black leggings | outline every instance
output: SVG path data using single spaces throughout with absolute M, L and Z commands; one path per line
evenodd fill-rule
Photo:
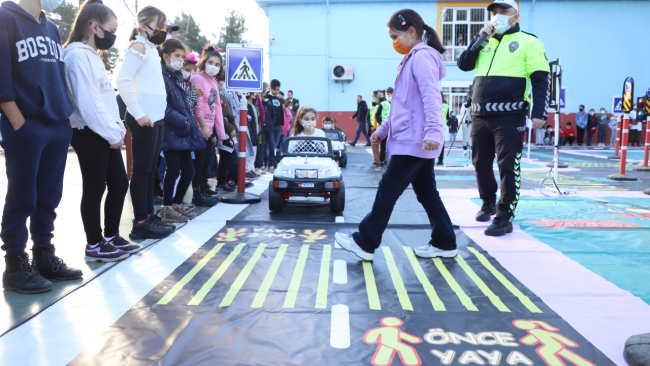
M 230 181 L 237 182 L 238 178 L 238 164 L 237 151 L 228 152 L 224 150 L 219 150 L 220 159 L 219 164 L 217 178 L 217 184 L 222 185 Z
M 129 185 L 121 150 L 109 148 L 109 143 L 96 133 L 87 127 L 81 130 L 74 129 L 71 143 L 77 154 L 83 182 L 83 190 L 81 202 L 81 214 L 88 245 L 97 244 L 105 237 L 112 237 L 119 234 L 119 227 L 125 198 Z M 104 234 L 102 237 L 101 218 L 101 204 L 106 187 L 108 191 L 104 207 Z
M 154 214 L 154 209 L 153 200 L 155 179 L 157 172 L 157 161 L 161 151 L 162 144 L 164 133 L 164 122 L 161 120 L 154 123 L 154 127 L 141 127 L 133 117 L 127 113 L 126 118 L 126 124 L 131 132 L 132 154 L 132 173 L 130 185 L 130 192 L 135 218 L 138 222 L 146 220 L 149 215 Z
M 195 157 L 194 162 L 194 169 L 195 173 L 192 182 L 193 188 L 196 189 L 202 185 L 207 183 L 207 178 L 210 172 L 209 172 L 211 157 L 214 151 L 214 147 L 212 143 L 212 138 L 209 138 L 206 142 L 206 148 L 195 150 L 194 153 Z
M 163 152 L 166 165 L 163 188 L 164 195 L 163 202 L 163 206 L 170 206 L 173 204 L 181 204 L 186 193 L 193 179 L 195 173 L 191 155 L 192 151 L 182 150 L 168 150 Z M 180 174 L 180 179 L 176 187 L 176 181 Z M 174 195 L 174 189 L 176 189 L 176 193 Z

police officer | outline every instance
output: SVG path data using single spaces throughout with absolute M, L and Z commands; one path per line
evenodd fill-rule
M 492 17 L 492 22 L 484 27 L 473 39 L 469 46 L 461 55 L 458 61 L 459 68 L 464 71 L 476 70 L 472 96 L 472 155 L 479 191 L 483 204 L 476 217 L 476 221 L 489 221 L 492 215 L 497 215 L 485 232 L 487 236 L 501 236 L 511 232 L 520 192 L 520 163 L 524 142 L 526 118 L 531 102 L 529 95 L 529 84 L 532 84 L 533 109 L 532 118 L 535 129 L 545 125 L 550 94 L 549 86 L 551 75 L 543 44 L 536 36 L 520 31 L 518 5 L 514 0 L 496 0 L 487 7 Z M 497 185 L 492 167 L 496 152 L 501 181 L 501 200 L 496 204 Z M 471 48 L 484 32 L 490 37 L 472 52 Z

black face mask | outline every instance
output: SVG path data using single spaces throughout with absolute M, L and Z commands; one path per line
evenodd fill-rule
M 147 35 L 149 41 L 155 45 L 159 45 L 163 43 L 164 42 L 166 38 L 166 34 L 164 32 L 155 30 L 151 28 L 148 24 L 144 24 L 153 32 L 153 35 L 149 37 L 149 33 L 145 31 Z
M 107 31 L 100 26 L 98 27 L 104 31 L 104 38 L 99 38 L 97 34 L 94 35 L 94 39 L 96 47 L 100 50 L 107 50 L 111 48 L 114 44 L 116 39 L 116 35 L 108 31 Z

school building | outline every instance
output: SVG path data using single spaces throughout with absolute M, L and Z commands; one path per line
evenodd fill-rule
M 468 41 L 490 18 L 486 8 L 492 1 L 416 1 L 366 0 L 345 1 L 341 0 L 255 0 L 270 19 L 269 71 L 271 79 L 280 79 L 284 91 L 292 89 L 303 106 L 311 106 L 337 119 L 348 135 L 356 130 L 356 123 L 348 120 L 356 109 L 355 96 L 362 95 L 369 105 L 371 91 L 394 85 L 397 66 L 402 57 L 394 51 L 386 29 L 388 18 L 398 9 L 409 8 L 418 11 L 427 24 L 435 28 L 448 50 L 444 57 L 449 75 L 441 82 L 441 87 L 452 109 L 459 110 L 475 74 L 458 70 L 455 60 L 466 47 Z M 519 2 L 521 30 L 537 35 L 544 43 L 549 60 L 561 59 L 563 71 L 563 85 L 566 89 L 566 103 L 562 123 L 573 119 L 580 103 L 597 111 L 602 107 L 612 112 L 613 97 L 621 95 L 625 77 L 632 76 L 635 81 L 635 96 L 643 96 L 650 86 L 650 68 L 644 65 L 650 57 L 650 42 L 647 37 L 645 23 L 650 12 L 650 1 L 627 1 L 595 0 L 585 1 L 527 0 Z M 332 69 L 338 65 L 352 68 L 354 80 L 341 82 L 333 80 Z

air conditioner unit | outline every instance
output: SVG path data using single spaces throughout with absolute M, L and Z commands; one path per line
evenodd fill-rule
M 332 78 L 335 82 L 342 81 L 346 81 L 351 82 L 354 78 L 353 65 L 349 64 L 336 64 L 332 66 L 332 73 L 331 71 Z

